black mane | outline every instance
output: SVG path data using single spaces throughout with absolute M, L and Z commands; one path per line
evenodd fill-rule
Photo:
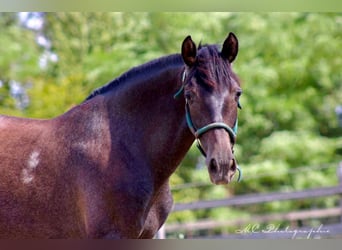
M 182 63 L 182 59 L 180 54 L 172 54 L 172 55 L 161 57 L 136 67 L 134 67 L 129 70 L 105 85 L 99 88 L 94 90 L 85 100 L 86 101 L 91 99 L 98 95 L 103 94 L 113 89 L 121 84 L 121 83 L 136 79 L 141 77 L 147 74 L 153 74 L 154 72 L 174 64 L 178 64 Z

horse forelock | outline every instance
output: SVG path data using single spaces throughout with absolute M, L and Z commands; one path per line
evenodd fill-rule
M 199 83 L 204 84 L 209 87 L 212 88 L 220 87 L 219 84 L 228 84 L 229 90 L 232 86 L 233 79 L 239 84 L 239 80 L 232 70 L 231 66 L 228 60 L 222 58 L 221 54 L 217 45 L 201 45 L 199 48 L 197 61 L 196 66 L 192 71 L 192 75 L 198 79 L 200 79 Z

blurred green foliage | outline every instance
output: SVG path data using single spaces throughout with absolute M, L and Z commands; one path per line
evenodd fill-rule
M 229 32 L 233 31 L 239 39 L 240 49 L 234 68 L 241 79 L 244 93 L 241 99 L 243 110 L 239 111 L 239 130 L 236 156 L 244 172 L 245 180 L 240 183 L 233 183 L 226 186 L 211 186 L 202 158 L 196 148 L 192 148 L 172 178 L 173 194 L 176 202 L 188 202 L 203 199 L 217 199 L 245 193 L 300 190 L 306 188 L 336 185 L 336 165 L 341 160 L 342 134 L 335 112 L 336 105 L 342 105 L 342 15 L 331 13 L 89 13 L 46 13 L 44 27 L 42 31 L 32 31 L 19 25 L 15 13 L 0 14 L 0 81 L 0 113 L 5 114 L 44 118 L 57 116 L 80 102 L 94 89 L 106 83 L 130 68 L 165 54 L 178 53 L 184 37 L 190 34 L 197 43 L 221 43 Z M 275 202 L 259 206 L 240 209 L 229 208 L 172 213 L 168 221 L 188 221 L 204 218 L 230 219 L 234 217 L 247 217 L 252 213 L 268 213 L 305 208 L 334 206 L 338 199 L 330 198 L 312 202 Z M 22 110 L 17 110 L 10 94 L 10 79 L 28 85 L 30 105 Z M 40 32 L 51 41 L 50 51 L 58 55 L 58 61 L 49 63 L 46 68 L 39 67 L 38 61 L 44 49 L 36 43 L 36 37 Z

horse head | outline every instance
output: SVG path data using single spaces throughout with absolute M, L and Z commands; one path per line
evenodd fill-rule
M 221 49 L 214 45 L 209 45 L 196 47 L 190 36 L 186 37 L 182 44 L 182 48 L 181 52 L 183 60 L 186 65 L 183 72 L 183 84 L 182 88 L 186 102 L 186 118 L 188 126 L 195 137 L 201 151 L 206 158 L 206 162 L 211 180 L 214 184 L 225 184 L 231 181 L 238 168 L 233 152 L 233 148 L 236 141 L 237 125 L 237 110 L 240 106 L 239 102 L 239 98 L 242 92 L 238 78 L 232 70 L 231 65 L 238 53 L 238 40 L 234 34 L 230 33 L 225 40 Z

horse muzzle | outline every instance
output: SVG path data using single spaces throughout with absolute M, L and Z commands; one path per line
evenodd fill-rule
M 209 158 L 211 159 L 207 159 L 208 172 L 209 172 L 210 179 L 212 183 L 218 185 L 223 184 L 227 184 L 232 181 L 233 178 L 236 172 L 238 167 L 237 166 L 235 159 L 225 160 L 219 160 L 215 158 Z

